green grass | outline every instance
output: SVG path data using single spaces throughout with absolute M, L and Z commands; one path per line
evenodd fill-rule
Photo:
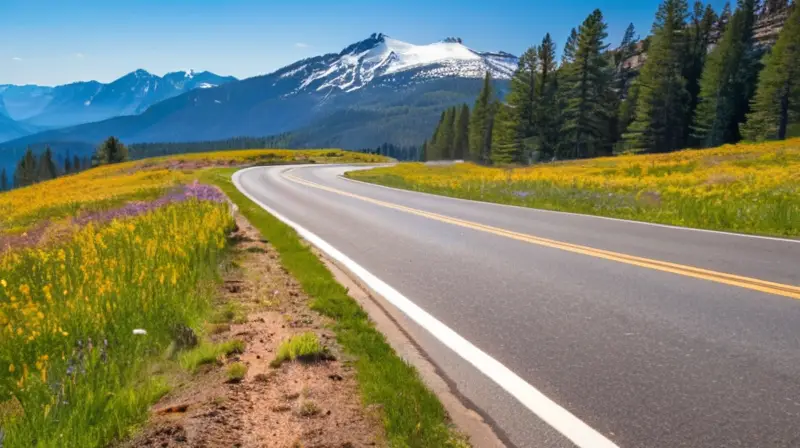
M 381 334 L 372 325 L 366 314 L 356 302 L 348 296 L 346 288 L 340 285 L 318 257 L 300 239 L 295 231 L 262 209 L 237 190 L 230 180 L 236 169 L 217 169 L 206 172 L 206 181 L 216 184 L 238 205 L 240 211 L 279 252 L 283 266 L 300 282 L 304 290 L 312 299 L 311 308 L 335 320 L 333 327 L 342 348 L 353 357 L 363 403 L 379 405 L 389 444 L 398 447 L 440 447 L 463 446 L 463 442 L 448 423 L 446 412 L 436 396 L 426 388 L 415 369 L 397 356 Z
M 242 305 L 237 302 L 230 301 L 225 303 L 222 307 L 217 310 L 211 318 L 210 321 L 215 324 L 233 323 L 238 324 L 247 323 L 247 314 Z
M 240 382 L 245 378 L 248 368 L 245 364 L 238 362 L 229 365 L 226 371 L 228 382 L 232 383 L 236 383 Z
M 232 340 L 217 344 L 206 342 L 201 343 L 200 345 L 189 351 L 182 353 L 179 357 L 179 361 L 182 367 L 192 373 L 196 373 L 201 366 L 205 365 L 218 363 L 220 357 L 243 353 L 245 346 L 244 342 L 240 340 Z
M 312 332 L 308 332 L 294 336 L 288 340 L 282 342 L 278 349 L 276 357 L 270 364 L 274 367 L 279 367 L 283 362 L 296 360 L 309 361 L 321 358 L 325 355 L 326 349 L 322 346 L 316 334 Z

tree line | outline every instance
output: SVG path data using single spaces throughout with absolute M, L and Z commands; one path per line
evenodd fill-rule
M 640 42 L 633 25 L 629 25 L 619 46 L 611 51 L 607 42 L 607 26 L 600 9 L 593 11 L 567 38 L 560 61 L 556 60 L 556 45 L 548 32 L 539 44 L 524 52 L 510 81 L 509 91 L 501 101 L 496 97 L 488 71 L 474 106 L 455 106 L 443 112 L 432 137 L 423 144 L 424 160 L 464 159 L 486 164 L 525 164 L 534 162 L 603 156 L 621 152 L 667 152 L 689 147 L 712 147 L 745 139 L 755 141 L 787 138 L 792 125 L 800 126 L 800 9 L 785 0 L 768 0 L 762 5 L 756 0 L 739 0 L 733 13 L 728 4 L 720 13 L 698 0 L 690 9 L 687 0 L 664 0 L 658 9 L 649 37 Z M 783 13 L 789 16 L 771 50 L 755 39 L 754 29 L 758 15 Z M 645 58 L 640 70 L 630 62 L 637 56 Z
M 421 160 L 422 156 L 421 153 L 422 148 L 418 146 L 412 146 L 397 145 L 386 142 L 374 148 L 364 148 L 356 151 L 359 152 L 370 154 L 380 155 L 393 158 L 400 161 L 416 161 Z
M 124 162 L 128 159 L 128 151 L 126 146 L 116 138 L 111 136 L 98 147 L 96 152 L 91 158 L 87 156 L 82 158 L 76 155 L 71 157 L 68 152 L 61 162 L 55 155 L 48 145 L 43 152 L 37 156 L 31 148 L 27 148 L 24 154 L 18 162 L 12 178 L 8 175 L 5 169 L 0 170 L 0 191 L 29 186 L 41 182 L 54 179 L 60 176 L 78 173 L 99 165 Z
M 291 147 L 293 137 L 291 133 L 283 133 L 277 135 L 262 137 L 235 137 L 221 140 L 190 142 L 168 142 L 138 143 L 129 145 L 130 157 L 134 160 L 153 157 L 181 154 L 243 149 L 284 148 Z

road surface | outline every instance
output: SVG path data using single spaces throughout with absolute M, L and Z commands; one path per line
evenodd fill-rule
M 409 331 L 461 396 L 486 418 L 508 445 L 520 447 L 800 447 L 800 242 L 693 230 L 460 200 L 380 187 L 340 178 L 348 166 L 257 167 L 237 174 L 237 185 L 248 195 L 329 244 L 410 303 L 403 309 L 415 321 Z

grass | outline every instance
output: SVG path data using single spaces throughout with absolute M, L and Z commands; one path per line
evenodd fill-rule
M 124 433 L 130 425 L 144 417 L 150 402 L 164 392 L 164 386 L 153 379 L 145 381 L 148 362 L 170 344 L 176 324 L 192 326 L 200 322 L 210 308 L 217 266 L 225 250 L 225 234 L 233 223 L 226 204 L 192 200 L 166 206 L 138 216 L 124 218 L 99 227 L 88 225 L 63 241 L 44 248 L 10 250 L 0 257 L 0 383 L 0 402 L 17 401 L 25 412 L 3 420 L 2 425 L 6 431 L 5 447 L 102 446 Z M 133 329 L 146 329 L 145 335 L 134 334 Z
M 4 433 L 0 442 L 5 448 L 106 446 L 123 437 L 138 423 L 146 419 L 149 406 L 168 390 L 165 379 L 151 375 L 153 364 L 174 345 L 174 328 L 201 329 L 209 316 L 227 246 L 226 235 L 234 224 L 227 205 L 214 195 L 200 196 L 204 200 L 188 199 L 189 192 L 208 191 L 186 187 L 181 194 L 177 187 L 194 181 L 198 169 L 214 164 L 235 165 L 277 162 L 371 161 L 376 157 L 335 150 L 313 151 L 284 151 L 263 150 L 214 153 L 140 161 L 102 167 L 0 194 L 0 267 L 0 426 Z M 223 355 L 240 352 L 245 348 L 240 340 L 218 344 L 204 344 L 179 358 L 190 371 Z M 30 233 L 35 241 L 44 228 L 49 242 L 30 248 L 4 245 Z M 239 322 L 243 313 L 233 305 L 220 313 L 221 320 Z M 173 202 L 150 208 L 147 203 L 170 192 Z M 107 219 L 96 219 L 100 210 Z
M 225 342 L 216 344 L 207 342 L 203 342 L 192 350 L 182 353 L 179 357 L 179 361 L 182 367 L 192 373 L 196 373 L 201 366 L 206 365 L 219 363 L 219 357 L 243 353 L 245 348 L 245 343 L 240 340 L 231 340 Z
M 283 362 L 296 360 L 307 361 L 317 360 L 325 355 L 326 350 L 320 342 L 316 334 L 312 332 L 307 332 L 302 334 L 293 336 L 288 340 L 283 341 L 279 347 L 275 359 L 269 364 L 273 367 L 279 367 Z
M 415 369 L 396 355 L 381 333 L 375 329 L 362 309 L 347 293 L 321 261 L 300 239 L 295 231 L 256 205 L 236 189 L 230 178 L 235 169 L 216 169 L 208 172 L 204 179 L 219 186 L 237 205 L 240 211 L 279 252 L 282 264 L 301 284 L 304 290 L 312 300 L 311 308 L 335 320 L 333 327 L 340 345 L 345 351 L 356 359 L 355 364 L 362 400 L 367 405 L 379 405 L 390 446 L 407 447 L 440 447 L 463 446 L 463 442 L 450 426 L 444 408 L 433 393 L 426 388 Z
M 388 186 L 461 198 L 544 209 L 613 217 L 681 226 L 746 233 L 793 237 L 800 237 L 800 138 L 779 142 L 730 145 L 704 150 L 687 150 L 667 154 L 631 155 L 545 164 L 521 168 L 483 167 L 468 163 L 445 166 L 405 163 L 390 167 L 350 172 L 347 177 Z
M 229 383 L 238 383 L 242 381 L 245 377 L 249 368 L 245 364 L 238 362 L 229 365 L 226 371 L 227 378 Z
M 233 323 L 238 324 L 246 323 L 247 319 L 247 314 L 243 307 L 239 302 L 230 301 L 225 303 L 222 307 L 218 309 L 211 318 L 210 321 L 215 324 Z
M 74 217 L 82 213 L 108 209 L 133 200 L 149 200 L 161 196 L 165 190 L 180 184 L 189 182 L 196 178 L 196 169 L 216 165 L 239 165 L 290 163 L 369 163 L 387 161 L 385 157 L 333 149 L 313 150 L 282 150 L 264 149 L 253 150 L 225 151 L 162 157 L 99 167 L 78 174 L 62 177 L 25 188 L 0 193 L 0 233 L 22 233 L 34 225 L 49 221 Z

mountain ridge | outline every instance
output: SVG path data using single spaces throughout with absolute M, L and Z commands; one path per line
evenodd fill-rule
M 123 115 L 132 115 L 140 113 L 153 104 L 196 88 L 208 88 L 236 80 L 234 77 L 217 75 L 210 72 L 181 71 L 168 73 L 161 77 L 142 69 L 137 69 L 109 83 L 103 83 L 96 81 L 80 81 L 52 87 L 34 85 L 0 85 L 0 97 L 10 117 L 21 123 L 37 127 L 51 128 L 68 126 L 92 122 Z
M 309 137 L 301 143 L 304 147 L 327 144 L 356 148 L 377 145 L 388 141 L 398 144 L 419 144 L 434 125 L 442 107 L 475 100 L 486 70 L 492 73 L 500 90 L 504 89 L 517 64 L 517 57 L 503 52 L 480 52 L 468 48 L 458 41 L 443 41 L 425 45 L 410 44 L 375 32 L 366 39 L 346 46 L 342 51 L 303 59 L 267 74 L 208 88 L 195 89 L 154 104 L 141 114 L 120 117 L 41 133 L 4 144 L 0 147 L 18 147 L 35 143 L 65 141 L 98 142 L 109 135 L 114 135 L 129 143 L 160 141 L 200 141 L 247 135 L 270 135 L 299 130 Z M 364 130 L 365 123 L 370 123 L 368 132 Z M 327 135 L 319 129 L 330 129 Z

